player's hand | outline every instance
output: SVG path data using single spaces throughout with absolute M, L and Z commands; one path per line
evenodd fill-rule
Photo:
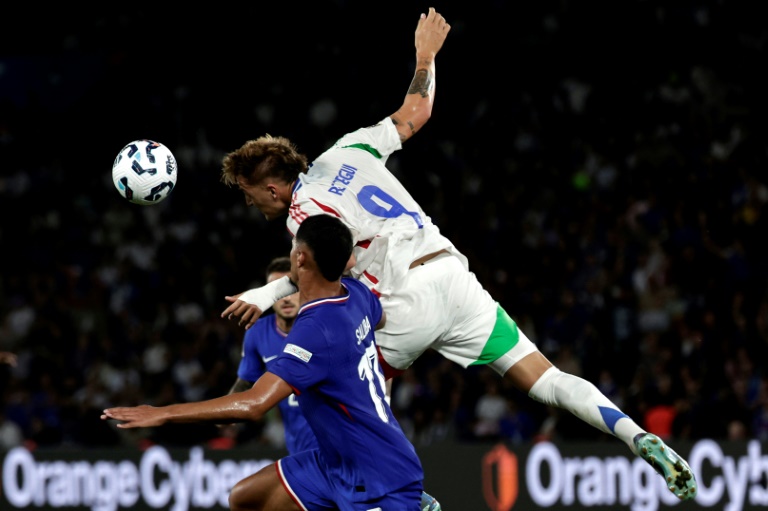
M 220 317 L 232 320 L 238 317 L 238 324 L 245 327 L 246 330 L 251 327 L 262 314 L 264 312 L 257 306 L 238 299 L 243 293 L 232 296 L 225 296 L 225 300 L 231 303 L 222 313 Z
M 166 422 L 164 411 L 159 408 L 147 405 L 132 407 L 122 407 L 105 409 L 101 417 L 102 421 L 111 419 L 124 421 L 116 426 L 125 429 L 129 428 L 150 427 L 162 426 Z
M 427 54 L 434 57 L 441 48 L 451 27 L 440 14 L 436 12 L 434 8 L 430 7 L 427 15 L 422 14 L 417 26 L 415 34 L 415 45 L 417 54 Z

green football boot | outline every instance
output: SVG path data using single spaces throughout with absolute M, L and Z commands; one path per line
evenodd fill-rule
M 665 479 L 668 489 L 681 500 L 689 500 L 695 497 L 697 490 L 696 479 L 687 462 L 657 436 L 650 433 L 638 434 L 634 439 L 634 443 L 637 453 L 644 459 Z

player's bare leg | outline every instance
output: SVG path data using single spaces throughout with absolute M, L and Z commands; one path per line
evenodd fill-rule
M 229 498 L 229 503 L 231 511 L 260 511 L 264 510 L 279 511 L 301 511 L 298 506 L 287 493 L 279 478 L 275 463 L 263 468 L 256 473 L 241 480 L 232 488 Z
M 505 373 L 504 377 L 535 400 L 550 406 L 555 406 L 569 411 L 581 419 L 602 431 L 620 439 L 637 455 L 643 457 L 665 480 L 669 489 L 682 500 L 692 499 L 696 493 L 696 481 L 686 461 L 671 449 L 658 437 L 644 430 L 618 408 L 591 383 L 577 376 L 562 372 L 551 364 L 542 353 L 537 351 L 528 355 L 516 363 Z
M 511 382 L 517 389 L 529 393 L 533 386 L 549 368 L 554 366 L 539 350 L 531 353 L 512 366 L 505 374 L 504 378 Z

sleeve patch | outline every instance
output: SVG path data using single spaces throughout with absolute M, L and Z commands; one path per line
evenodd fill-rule
M 291 343 L 287 343 L 283 351 L 293 355 L 305 362 L 309 362 L 313 354 L 305 349 Z

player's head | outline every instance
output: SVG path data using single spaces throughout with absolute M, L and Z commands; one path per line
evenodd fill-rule
M 290 273 L 290 257 L 286 256 L 282 256 L 280 257 L 276 257 L 270 261 L 266 269 L 266 274 L 265 276 L 268 283 Z
M 273 310 L 278 317 L 286 321 L 286 326 L 290 325 L 293 319 L 297 316 L 299 307 L 299 293 L 297 292 L 278 300 L 273 306 Z M 291 265 L 290 257 L 283 256 L 274 258 L 268 265 L 266 271 L 266 280 L 268 283 L 288 275 L 290 275 Z
M 286 214 L 290 203 L 292 185 L 299 175 L 307 171 L 307 157 L 297 151 L 296 146 L 284 137 L 276 137 L 265 135 L 254 140 L 250 140 L 237 150 L 229 153 L 224 157 L 221 176 L 221 181 L 228 186 L 238 186 L 244 194 L 247 205 L 254 205 L 268 220 Z
M 293 241 L 292 258 L 299 251 L 311 253 L 310 266 L 314 260 L 315 267 L 325 280 L 332 282 L 340 279 L 345 269 L 353 250 L 352 234 L 343 222 L 334 216 L 322 214 L 309 217 L 302 221 Z M 295 265 L 292 270 L 294 279 L 297 279 L 297 269 Z

